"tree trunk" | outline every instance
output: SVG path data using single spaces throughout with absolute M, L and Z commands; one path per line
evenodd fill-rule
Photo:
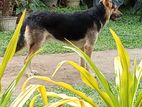
M 3 8 L 2 13 L 3 16 L 9 16 L 13 15 L 13 9 L 15 4 L 15 0 L 4 0 Z

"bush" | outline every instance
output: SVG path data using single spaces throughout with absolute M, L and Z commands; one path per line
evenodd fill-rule
M 129 56 L 127 52 L 124 48 L 120 40 L 116 34 L 115 32 L 110 29 L 111 32 L 116 43 L 117 48 L 118 52 L 118 56 L 114 58 L 116 59 L 114 60 L 115 76 L 115 86 L 114 84 L 116 94 L 113 92 L 109 83 L 105 77 L 88 56 L 77 47 L 72 44 L 73 47 L 65 47 L 72 50 L 79 54 L 79 56 L 83 58 L 87 63 L 92 71 L 95 73 L 97 78 L 95 78 L 84 68 L 75 63 L 76 62 L 66 60 L 61 62 L 57 67 L 55 71 L 55 73 L 58 71 L 61 66 L 65 63 L 67 63 L 71 65 L 79 71 L 83 82 L 88 86 L 95 90 L 103 100 L 109 107 L 140 107 L 142 104 L 142 91 L 136 92 L 138 91 L 138 87 L 141 79 L 142 73 L 142 60 L 138 66 L 136 66 L 136 60 L 134 63 L 134 71 L 132 74 L 130 71 L 130 61 Z M 30 103 L 30 107 L 34 107 L 34 101 L 35 101 L 37 97 L 41 96 L 43 100 L 43 104 L 46 106 L 51 107 L 55 107 L 60 106 L 66 104 L 68 104 L 72 106 L 83 107 L 98 107 L 97 103 L 95 103 L 93 99 L 89 97 L 82 92 L 78 90 L 77 90 L 70 85 L 66 83 L 62 82 L 58 82 L 54 81 L 47 77 L 43 76 L 33 76 L 26 80 L 26 82 L 24 83 L 22 92 L 20 94 L 15 100 L 12 104 L 12 107 L 22 105 L 30 98 L 34 91 L 38 89 L 40 93 L 33 97 Z M 51 92 L 48 92 L 44 86 L 38 84 L 36 85 L 32 85 L 27 86 L 28 81 L 32 80 L 30 79 L 39 79 L 44 81 L 51 82 L 68 90 L 76 94 L 79 98 L 74 97 L 70 97 L 64 94 L 59 94 Z M 54 103 L 48 102 L 49 95 L 50 96 L 60 98 L 57 102 L 52 102 Z
M 8 86 L 4 92 L 2 92 L 2 90 L 1 81 L 6 67 L 8 63 L 11 59 L 13 56 L 15 52 L 17 43 L 20 30 L 25 16 L 26 11 L 24 11 L 19 23 L 9 43 L 6 50 L 2 61 L 0 65 L 0 107 L 5 107 L 9 105 L 9 102 L 12 95 L 15 89 L 15 88 L 23 74 L 26 68 L 30 62 L 32 58 L 36 53 L 31 56 L 28 60 L 27 62 L 23 67 L 15 79 L 12 81 L 11 82 Z

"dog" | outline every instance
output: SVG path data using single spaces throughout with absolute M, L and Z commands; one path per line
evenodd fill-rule
M 79 12 L 68 14 L 49 12 L 39 12 L 33 13 L 26 18 L 21 29 L 19 40 L 17 44 L 16 52 L 20 50 L 25 46 L 27 46 L 28 50 L 28 54 L 25 60 L 25 63 L 29 56 L 38 50 L 41 46 L 41 44 L 50 38 L 54 38 L 55 39 L 66 43 L 66 39 L 70 41 L 81 49 L 82 49 L 90 58 L 92 53 L 93 47 L 97 39 L 99 33 L 106 23 L 111 19 L 111 20 L 115 20 L 121 16 L 122 15 L 118 8 L 112 1 L 108 0 L 101 0 L 97 6 L 81 12 Z M 85 67 L 86 65 L 82 58 L 81 61 L 81 66 Z M 29 75 L 33 75 L 32 71 L 27 74 Z

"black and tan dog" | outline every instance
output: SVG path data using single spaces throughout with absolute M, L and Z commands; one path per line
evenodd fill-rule
M 112 1 L 108 0 L 101 0 L 97 6 L 82 12 L 79 12 L 71 14 L 64 14 L 45 12 L 33 13 L 26 18 L 21 30 L 21 34 L 18 42 L 16 51 L 18 51 L 24 47 L 26 45 L 29 50 L 29 52 L 26 58 L 26 59 L 33 53 L 38 50 L 43 42 L 48 39 L 51 38 L 65 42 L 65 38 L 66 39 L 70 41 L 83 50 L 87 55 L 91 57 L 91 54 L 93 49 L 92 48 L 97 38 L 98 33 L 100 32 L 103 27 L 109 20 L 109 19 L 116 20 L 121 14 L 117 7 Z M 81 60 L 81 65 L 85 67 L 85 65 L 82 59 Z

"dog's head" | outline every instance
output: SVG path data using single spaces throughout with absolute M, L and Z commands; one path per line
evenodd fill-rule
M 114 21 L 121 17 L 122 15 L 122 14 L 118 9 L 120 5 L 119 5 L 115 2 L 112 0 L 101 0 L 100 3 L 101 1 L 104 6 L 106 11 L 106 19 L 109 20 L 110 19 Z

